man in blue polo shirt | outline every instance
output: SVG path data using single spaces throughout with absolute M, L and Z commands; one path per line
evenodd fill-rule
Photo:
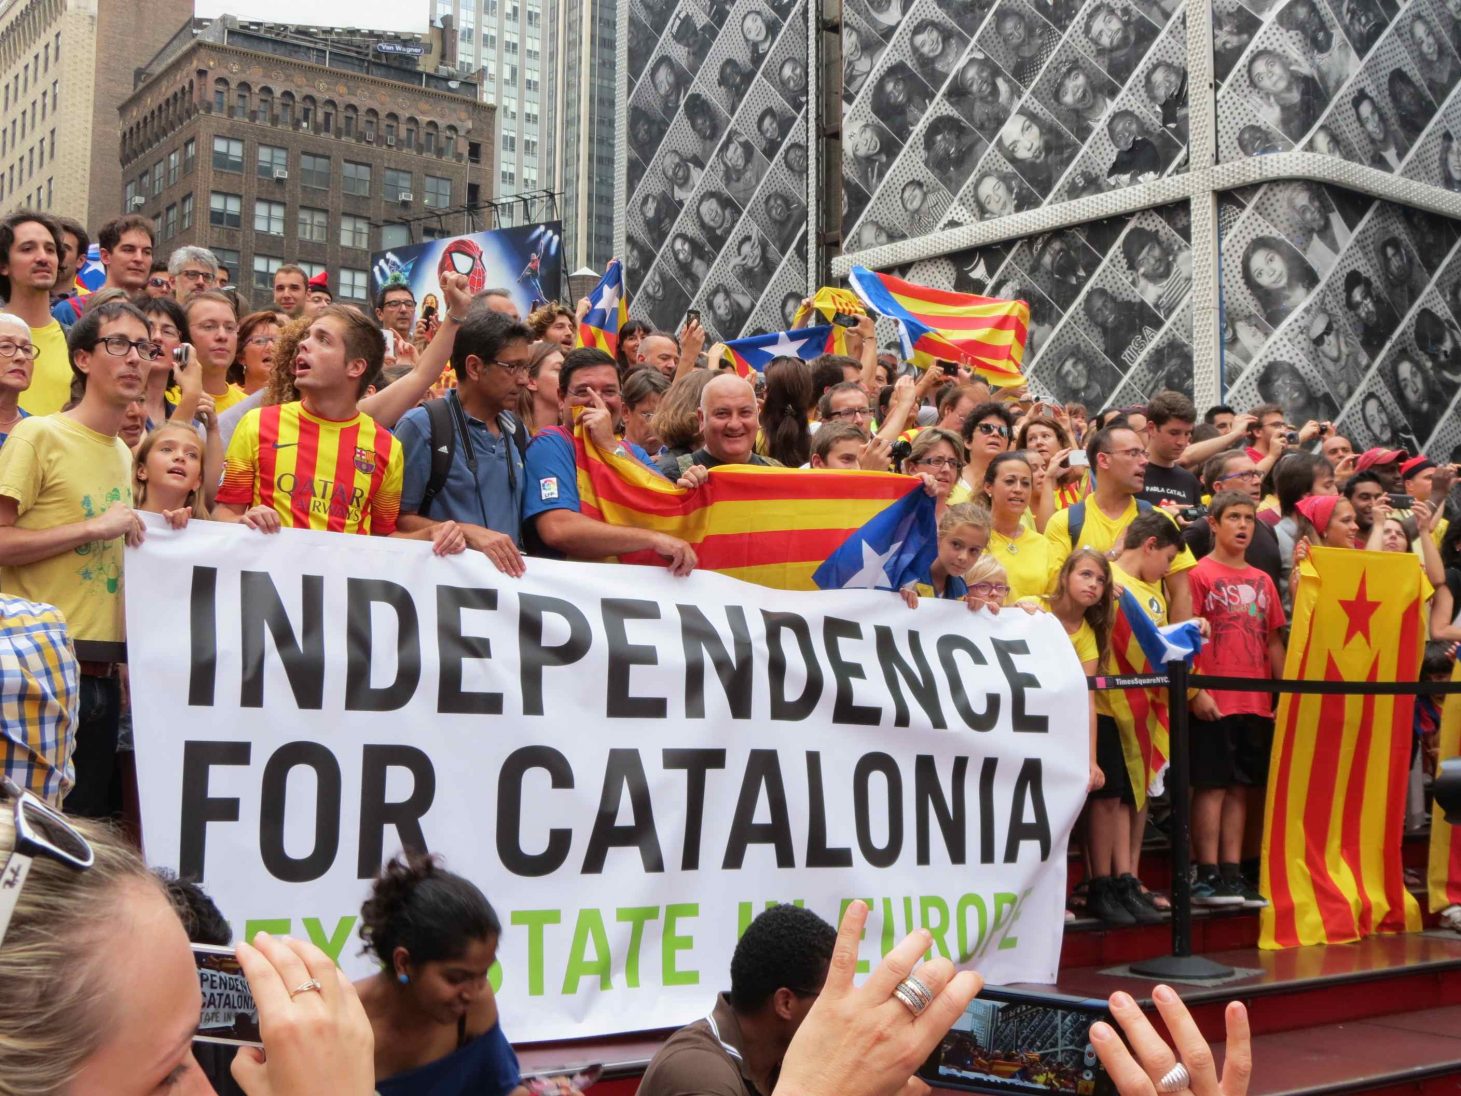
M 513 414 L 528 377 L 531 331 L 508 315 L 482 310 L 470 312 L 457 329 L 450 356 L 459 384 L 445 397 L 407 412 L 393 432 L 403 445 L 405 462 L 399 530 L 410 532 L 447 520 L 458 522 L 470 547 L 482 552 L 505 574 L 519 576 L 525 571 L 521 545 L 521 516 L 526 478 L 526 433 Z M 451 458 L 444 478 L 433 484 L 433 463 L 443 445 Z
M 573 408 L 583 408 L 582 424 L 601 451 L 633 456 L 649 470 L 658 471 L 646 453 L 634 443 L 616 437 L 615 425 L 623 418 L 618 368 L 613 357 L 595 348 L 580 348 L 567 353 L 561 366 L 559 380 L 565 426 L 547 428 L 535 437 L 527 454 L 523 520 L 534 523 L 536 534 L 548 549 L 571 559 L 594 560 L 650 549 L 665 559 L 672 574 L 686 575 L 696 566 L 695 550 L 685 541 L 655 530 L 609 524 L 580 512 L 574 447 L 571 429 Z M 678 482 L 681 487 L 693 487 L 704 481 L 704 470 L 693 470 Z

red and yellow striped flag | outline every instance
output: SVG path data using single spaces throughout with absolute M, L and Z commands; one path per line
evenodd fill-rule
M 1433 808 L 1428 869 L 1428 905 L 1431 913 L 1437 913 L 1452 905 L 1461 904 L 1461 826 L 1451 826 L 1445 820 L 1443 810 L 1437 805 Z M 1445 696 L 1438 736 L 1438 758 L 1443 761 L 1461 756 L 1461 693 Z M 1461 680 L 1461 662 L 1452 673 L 1452 681 Z
M 655 529 L 687 541 L 695 548 L 701 568 L 777 589 L 815 590 L 812 573 L 855 531 L 893 502 L 922 487 L 920 479 L 888 473 L 820 470 L 808 471 L 742 465 L 713 468 L 708 482 L 694 491 L 682 490 L 630 457 L 601 452 L 583 433 L 581 425 L 575 427 L 574 440 L 581 513 L 609 523 Z M 663 565 L 665 561 L 650 550 L 619 556 L 620 562 Z
M 1111 689 L 1102 694 L 1120 730 L 1122 749 L 1137 811 L 1145 807 L 1148 794 L 1162 794 L 1170 746 L 1169 710 L 1166 686 L 1152 688 Z M 1110 645 L 1110 665 L 1117 676 L 1165 674 L 1166 666 L 1153 666 L 1131 627 L 1130 614 L 1143 612 L 1139 601 L 1130 590 L 1123 590 L 1114 615 Z
M 1353 941 L 1373 933 L 1420 931 L 1419 905 L 1406 889 L 1401 852 L 1414 703 L 1412 696 L 1358 696 L 1283 694 L 1278 708 L 1264 819 L 1261 891 L 1271 904 L 1260 912 L 1260 946 L 1267 949 Z M 1301 568 L 1284 674 L 1285 678 L 1356 682 L 1416 681 L 1424 650 L 1424 592 L 1419 560 L 1411 554 L 1316 548 Z

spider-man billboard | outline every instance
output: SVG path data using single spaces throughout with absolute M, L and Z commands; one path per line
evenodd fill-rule
M 406 285 L 413 291 L 422 315 L 434 304 L 439 314 L 444 305 L 440 287 L 440 275 L 452 271 L 466 275 L 474 293 L 487 289 L 505 289 L 512 295 L 520 314 L 526 318 L 536 301 L 554 300 L 563 296 L 561 222 L 555 221 L 440 239 L 373 253 L 371 267 L 371 298 L 389 281 Z

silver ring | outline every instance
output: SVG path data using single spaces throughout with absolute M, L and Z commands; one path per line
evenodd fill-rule
M 322 992 L 322 983 L 316 979 L 312 978 L 289 992 L 291 1000 L 302 993 L 314 991 L 315 992 Z
M 1173 1068 L 1163 1075 L 1157 1083 L 1157 1087 L 1160 1092 L 1167 1093 L 1178 1092 L 1190 1087 L 1191 1078 L 1186 1066 L 1179 1062 Z
M 910 1010 L 914 1017 L 919 1016 L 933 1002 L 933 993 L 914 975 L 909 975 L 894 988 L 893 995 Z

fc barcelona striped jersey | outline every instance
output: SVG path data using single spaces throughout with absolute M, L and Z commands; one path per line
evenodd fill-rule
M 239 423 L 227 451 L 223 481 L 216 502 L 248 508 L 261 505 L 275 509 L 285 527 L 384 536 L 395 532 L 403 481 L 403 453 L 401 443 L 364 413 L 344 422 L 324 419 L 307 412 L 299 401 L 250 410 Z

